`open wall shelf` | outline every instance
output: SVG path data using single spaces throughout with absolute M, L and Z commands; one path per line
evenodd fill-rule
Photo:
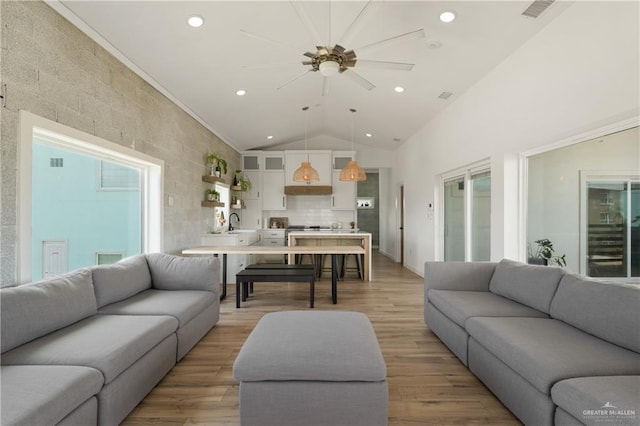
M 203 175 L 202 177 L 202 181 L 205 182 L 212 184 L 219 183 L 225 184 L 226 182 L 224 178 L 208 175 Z

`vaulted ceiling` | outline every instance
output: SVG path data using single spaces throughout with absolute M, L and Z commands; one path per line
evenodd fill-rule
M 392 150 L 413 134 L 570 5 L 564 2 L 553 4 L 536 19 L 521 15 L 532 1 L 392 1 L 371 3 L 352 1 L 287 2 L 283 1 L 103 1 L 62 0 L 50 4 L 82 29 L 110 45 L 109 49 L 224 140 L 240 150 L 273 147 L 304 139 L 306 117 L 309 136 L 320 142 L 324 136 L 351 141 L 352 118 L 356 143 Z M 318 39 L 330 47 L 340 41 L 364 7 L 365 12 L 348 34 L 346 49 L 354 49 L 359 59 L 399 62 L 416 64 L 411 71 L 380 69 L 355 65 L 352 69 L 376 87 L 368 91 L 344 73 L 329 77 L 329 91 L 323 95 L 324 77 L 318 72 L 309 72 L 295 81 L 290 82 L 310 67 L 302 64 L 305 52 L 315 53 Z M 423 28 L 425 37 L 384 43 L 376 48 L 358 49 L 364 46 Z M 204 17 L 204 25 L 195 29 L 187 25 L 187 18 L 193 15 Z M 441 22 L 438 15 L 445 10 L 455 11 L 456 19 L 450 23 Z M 447 100 L 439 97 L 444 91 L 452 94 Z M 393 90 L 397 85 L 405 88 L 401 94 Z M 246 90 L 245 96 L 237 96 L 237 90 Z M 310 27 L 315 27 L 317 36 L 313 37 Z M 305 106 L 311 107 L 305 114 L 301 109 Z

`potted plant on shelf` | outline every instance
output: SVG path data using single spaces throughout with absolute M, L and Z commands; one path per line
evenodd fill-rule
M 548 239 L 542 239 L 534 241 L 537 246 L 535 252 L 532 251 L 530 245 L 528 248 L 528 264 L 538 264 L 545 265 L 554 264 L 561 267 L 566 267 L 566 254 L 559 256 L 554 255 L 555 251 L 552 242 Z
M 247 177 L 243 175 L 241 170 L 235 170 L 233 179 L 232 188 L 239 191 L 249 191 L 251 188 L 251 181 Z
M 207 201 L 219 201 L 220 195 L 218 191 L 214 189 L 207 189 L 205 192 L 205 196 Z
M 227 162 L 217 153 L 208 154 L 205 158 L 206 162 L 210 168 L 210 175 L 214 176 L 219 177 L 227 173 Z

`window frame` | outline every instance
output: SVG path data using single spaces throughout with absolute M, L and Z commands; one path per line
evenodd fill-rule
M 19 113 L 18 154 L 18 163 L 17 186 L 18 190 L 17 215 L 17 272 L 16 283 L 23 284 L 31 281 L 32 255 L 31 231 L 32 213 L 32 152 L 34 139 L 41 143 L 51 144 L 55 146 L 103 159 L 141 168 L 142 214 L 142 252 L 146 253 L 163 251 L 163 191 L 164 161 L 123 146 L 22 110 Z

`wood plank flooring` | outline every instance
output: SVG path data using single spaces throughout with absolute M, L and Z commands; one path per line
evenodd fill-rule
M 374 327 L 386 362 L 389 387 L 389 425 L 519 425 L 518 421 L 440 341 L 426 326 L 423 319 L 423 279 L 384 256 L 373 252 L 373 282 L 363 282 L 354 277 L 355 273 L 338 283 L 338 305 L 331 304 L 330 281 L 328 272 L 316 285 L 315 310 L 346 310 L 363 312 L 368 316 Z M 232 365 L 243 343 L 259 319 L 267 312 L 308 309 L 308 285 L 300 283 L 283 284 L 255 283 L 255 294 L 239 309 L 235 309 L 235 285 L 228 285 L 229 295 L 222 303 L 220 321 L 132 412 L 123 425 L 239 425 L 238 382 L 232 377 Z

